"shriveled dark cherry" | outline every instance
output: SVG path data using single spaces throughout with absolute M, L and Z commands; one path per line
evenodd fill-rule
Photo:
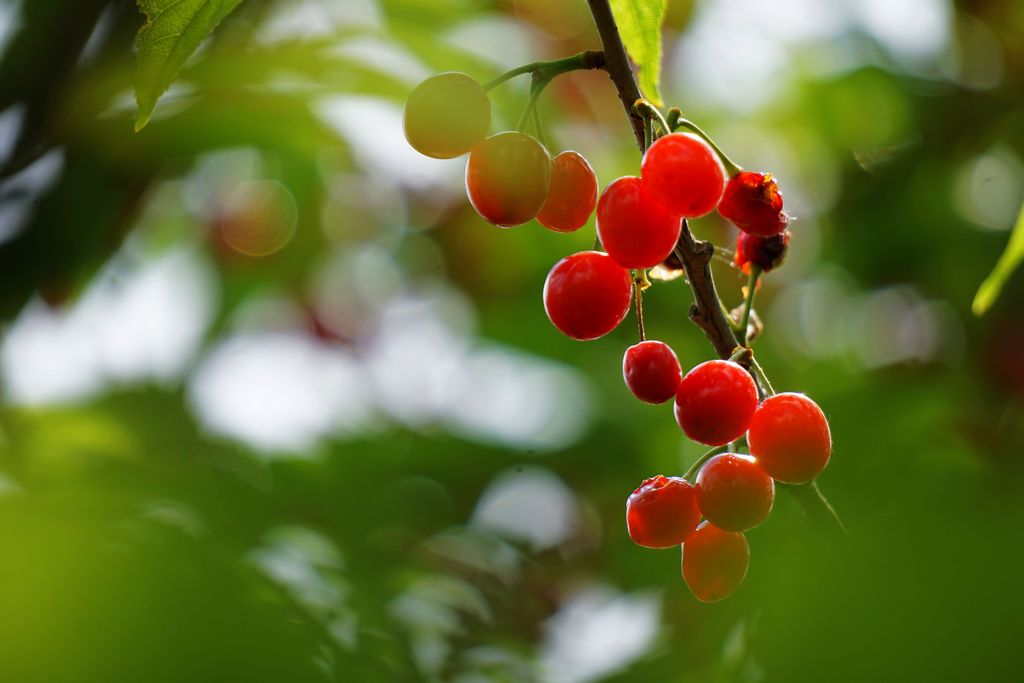
M 773 507 L 775 493 L 774 480 L 749 456 L 727 453 L 712 457 L 704 464 L 697 476 L 696 485 L 699 506 L 705 518 L 722 529 L 737 532 L 751 529 L 765 520 Z
M 704 140 L 690 133 L 674 133 L 658 139 L 646 152 L 643 159 L 641 176 L 645 187 L 658 202 L 674 215 L 689 218 L 702 216 L 714 210 L 722 197 L 726 182 L 725 172 L 722 164 L 716 153 Z
M 783 197 L 772 174 L 744 171 L 730 179 L 718 207 L 719 214 L 732 222 L 741 230 L 752 235 L 765 237 L 782 232 L 788 225 L 789 217 L 783 210 Z
M 748 275 L 751 271 L 751 266 L 758 266 L 763 272 L 767 272 L 781 265 L 787 255 L 790 233 L 787 229 L 780 233 L 766 237 L 760 237 L 740 231 L 737 238 L 734 262 L 739 267 Z
M 770 397 L 762 402 L 752 418 L 748 434 L 749 447 L 762 469 L 778 481 L 793 484 L 802 484 L 812 481 L 826 466 L 831 456 L 831 437 L 828 421 L 818 405 L 805 395 L 796 393 L 781 393 Z
M 681 381 L 676 395 L 675 416 L 678 424 L 689 438 L 710 446 L 724 445 L 740 437 L 747 429 L 757 405 L 757 389 L 749 373 L 736 363 L 730 361 L 712 360 L 700 364 L 688 372 Z
M 545 311 L 554 326 L 569 337 L 579 340 L 592 340 L 607 334 L 623 320 L 630 308 L 632 291 L 632 281 L 629 271 L 617 264 L 604 252 L 586 251 L 574 254 L 559 261 L 550 271 L 545 282 L 543 296 Z
M 566 233 L 575 231 L 586 224 L 596 205 L 598 186 L 596 176 L 591 166 L 583 156 L 574 151 L 563 151 L 553 159 L 551 182 L 548 196 L 537 218 L 538 222 L 553 231 Z
M 684 580 L 696 598 L 703 602 L 715 602 L 732 595 L 741 585 L 746 575 L 749 564 L 749 546 L 743 533 L 725 531 L 708 522 L 704 522 L 687 539 L 682 546 L 681 572 Z
M 466 74 L 455 72 L 447 72 L 430 77 L 418 85 L 409 96 L 404 109 L 404 128 L 406 138 L 412 147 L 426 156 L 442 159 L 453 158 L 468 152 L 486 137 L 490 125 L 491 109 L 489 98 L 481 85 Z
M 666 258 L 676 245 L 681 229 L 681 222 L 678 216 L 674 215 L 653 199 L 645 189 L 640 178 L 626 175 L 609 184 L 602 193 L 597 206 L 597 231 L 602 245 L 610 256 L 624 268 L 641 269 L 653 267 Z
M 551 159 L 546 149 L 533 137 L 520 132 L 510 131 L 490 136 L 473 149 L 467 162 L 466 175 L 467 194 L 475 210 L 488 222 L 504 227 L 519 225 L 535 218 L 547 199 L 551 180 Z
M 700 522 L 701 516 L 697 503 L 694 487 L 683 478 L 658 475 L 644 481 L 627 499 L 626 508 L 627 529 L 632 540 L 639 545 L 650 548 L 666 548 L 682 544 L 694 531 Z
M 629 347 L 623 356 L 623 375 L 626 386 L 639 400 L 653 404 L 660 404 L 670 399 L 675 395 L 681 380 L 681 368 L 677 356 L 669 346 L 663 342 L 654 340 L 647 340 Z

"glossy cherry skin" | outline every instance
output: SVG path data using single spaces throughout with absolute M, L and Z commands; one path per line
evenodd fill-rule
M 751 456 L 725 453 L 713 457 L 704 464 L 697 476 L 696 485 L 699 506 L 706 519 L 723 530 L 737 532 L 749 530 L 765 520 L 773 507 L 775 492 L 773 479 L 761 469 Z
M 687 218 L 695 218 L 709 213 L 715 209 L 722 197 L 726 182 L 725 171 L 716 153 L 705 141 L 690 133 L 673 133 L 656 140 L 644 155 L 641 174 L 645 186 L 652 196 L 672 214 Z
M 741 230 L 755 236 L 766 237 L 782 232 L 788 225 L 789 217 L 783 210 L 783 198 L 776 181 L 771 174 L 743 171 L 730 179 L 718 207 L 719 214 L 732 222 Z
M 617 264 L 604 252 L 586 251 L 571 255 L 559 261 L 550 271 L 545 282 L 543 296 L 545 310 L 552 324 L 564 334 L 576 340 L 590 340 L 603 336 L 615 328 L 626 316 L 631 304 L 632 282 L 629 271 Z
M 740 437 L 747 429 L 757 405 L 757 389 L 749 373 L 736 363 L 729 361 L 713 360 L 702 363 L 690 370 L 681 381 L 676 395 L 675 416 L 678 424 L 689 438 L 710 446 L 724 445 Z
M 625 268 L 642 269 L 653 267 L 665 259 L 672 251 L 679 237 L 681 226 L 681 220 L 654 200 L 645 189 L 640 178 L 628 176 L 617 179 L 607 186 L 602 193 L 597 206 L 597 230 L 602 246 L 615 261 Z
M 780 233 L 766 237 L 760 237 L 740 231 L 737 238 L 734 262 L 743 272 L 750 274 L 752 266 L 756 265 L 764 272 L 768 272 L 781 265 L 787 255 L 790 233 L 787 229 Z
M 694 532 L 701 520 L 701 514 L 698 508 L 694 487 L 683 478 L 658 475 L 644 481 L 627 499 L 626 508 L 627 529 L 631 539 L 639 545 L 650 548 L 666 548 L 681 544 Z
M 519 225 L 535 218 L 547 199 L 551 180 L 551 159 L 545 148 L 534 138 L 523 133 L 512 131 L 491 135 L 473 149 L 467 162 L 466 175 L 467 194 L 475 210 L 488 222 L 503 227 Z
M 555 157 L 552 163 L 551 183 L 548 196 L 537 218 L 538 222 L 553 231 L 566 233 L 575 231 L 586 224 L 596 205 L 598 186 L 596 176 L 591 166 L 583 156 L 574 151 L 563 151 Z
M 453 158 L 468 152 L 487 136 L 491 118 L 491 104 L 482 86 L 468 75 L 457 72 L 447 72 L 430 77 L 418 85 L 410 94 L 404 109 L 404 128 L 406 138 L 412 147 L 426 156 L 442 159 Z
M 629 347 L 623 356 L 623 375 L 626 386 L 639 400 L 653 404 L 660 404 L 675 396 L 681 377 L 681 368 L 677 356 L 669 346 L 661 341 L 647 340 Z
M 740 587 L 746 575 L 749 564 L 749 546 L 743 533 L 725 531 L 705 521 L 687 539 L 682 548 L 681 570 L 684 580 L 696 598 L 703 602 L 715 602 L 730 596 Z
M 802 484 L 812 481 L 826 466 L 831 456 L 831 436 L 827 419 L 817 404 L 803 394 L 793 393 L 781 393 L 770 397 L 761 403 L 754 415 L 749 428 L 748 441 L 751 452 L 763 470 L 778 481 L 793 484 Z

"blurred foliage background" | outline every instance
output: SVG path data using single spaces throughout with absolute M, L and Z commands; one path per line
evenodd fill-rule
M 706 129 L 745 167 L 775 171 L 796 221 L 788 263 L 766 279 L 757 306 L 767 328 L 757 350 L 777 388 L 810 393 L 831 418 L 836 454 L 820 482 L 850 529 L 850 542 L 818 532 L 782 492 L 769 521 L 749 534 L 753 560 L 744 588 L 720 605 L 696 603 L 680 580 L 677 552 L 635 548 L 624 533 L 623 500 L 645 475 L 682 472 L 701 450 L 683 439 L 667 406 L 639 405 L 622 386 L 619 358 L 636 333 L 630 320 L 601 341 L 574 344 L 550 328 L 539 300 L 544 276 L 556 259 L 592 244 L 593 226 L 562 236 L 533 225 L 502 231 L 480 222 L 465 201 L 461 161 L 417 158 L 401 135 L 401 105 L 410 88 L 432 72 L 462 70 L 483 81 L 522 63 L 599 46 L 583 0 L 246 0 L 189 63 L 142 133 L 132 133 L 133 38 L 143 19 L 130 0 L 6 0 L 0 3 L 0 343 L 0 681 L 717 681 L 1010 680 L 1019 666 L 1024 457 L 1024 274 L 1018 273 L 985 318 L 970 317 L 971 297 L 1003 249 L 1024 193 L 1024 5 L 1015 0 L 673 1 L 666 26 L 663 95 Z M 639 159 L 614 91 L 603 72 L 561 76 L 540 102 L 553 150 L 573 148 L 590 158 L 602 183 L 639 170 Z M 658 284 L 648 293 L 648 333 L 672 343 L 686 367 L 710 357 L 710 347 L 685 317 L 690 292 L 676 281 Z M 495 130 L 513 127 L 526 98 L 526 78 L 495 90 Z M 729 248 L 732 229 L 712 217 L 695 222 L 695 232 Z M 715 263 L 720 291 L 735 306 L 742 278 L 725 263 Z

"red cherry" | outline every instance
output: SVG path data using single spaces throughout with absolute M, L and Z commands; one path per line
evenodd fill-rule
M 625 268 L 640 269 L 653 267 L 665 259 L 674 249 L 681 230 L 681 220 L 655 201 L 644 188 L 641 178 L 627 176 L 618 179 L 605 188 L 597 205 L 597 231 L 602 245 L 613 259 Z
M 404 110 L 404 128 L 406 137 L 411 146 L 426 156 L 442 159 L 453 158 L 468 152 L 486 136 L 490 124 L 491 106 L 486 93 L 481 85 L 466 74 L 455 72 L 446 72 L 429 78 L 418 85 L 410 94 Z
M 598 188 L 596 176 L 591 166 L 583 156 L 574 151 L 563 151 L 553 159 L 550 190 L 544 205 L 537 217 L 538 222 L 553 231 L 566 233 L 574 231 L 585 225 L 595 208 Z
M 721 600 L 733 594 L 743 582 L 749 565 L 749 546 L 744 534 L 722 530 L 708 522 L 704 522 L 687 539 L 682 547 L 681 569 L 684 580 L 696 598 L 703 602 L 713 602 Z
M 713 457 L 704 464 L 697 476 L 696 485 L 699 506 L 705 518 L 723 530 L 736 532 L 745 531 L 758 525 L 767 517 L 773 507 L 775 491 L 773 479 L 761 469 L 752 457 L 737 454 L 725 453 Z
M 559 261 L 550 271 L 545 282 L 543 297 L 546 313 L 554 326 L 569 337 L 579 340 L 591 340 L 605 335 L 617 326 L 625 317 L 630 307 L 632 291 L 632 282 L 629 271 L 617 264 L 604 252 L 586 251 L 571 255 Z
M 778 481 L 793 484 L 802 484 L 813 480 L 827 465 L 831 452 L 831 436 L 827 419 L 816 403 L 802 394 L 792 393 L 781 393 L 767 398 L 757 409 L 750 423 L 748 441 L 750 449 L 762 469 Z
M 767 272 L 779 266 L 784 260 L 788 250 L 790 233 L 787 229 L 782 232 L 768 237 L 759 237 L 741 231 L 737 237 L 735 258 L 734 263 L 749 275 L 752 264 L 758 266 L 763 272 Z
M 683 478 L 658 475 L 644 481 L 627 499 L 626 508 L 627 529 L 631 539 L 639 545 L 650 548 L 667 548 L 684 542 L 694 531 L 700 522 L 701 514 L 698 508 L 694 487 Z
M 466 170 L 467 194 L 475 210 L 488 222 L 504 227 L 519 225 L 532 219 L 538 214 L 547 198 L 551 179 L 551 159 L 546 149 L 534 138 L 521 132 L 509 131 L 490 136 L 474 148 L 469 157 Z
M 704 140 L 690 133 L 674 133 L 658 139 L 645 153 L 642 163 L 642 176 L 645 187 L 658 202 L 675 215 L 690 218 L 702 216 L 714 210 L 722 196 L 726 181 L 724 168 L 716 153 Z
M 719 214 L 732 222 L 744 232 L 761 237 L 766 237 L 782 232 L 788 225 L 789 217 L 783 210 L 783 200 L 776 181 L 771 174 L 743 171 L 730 179 L 718 207 Z
M 740 437 L 747 429 L 757 405 L 757 388 L 749 373 L 736 363 L 730 361 L 712 360 L 700 364 L 689 371 L 680 383 L 675 400 L 675 415 L 677 422 L 690 439 L 712 446 L 724 445 Z
M 660 341 L 649 340 L 641 342 L 628 348 L 623 356 L 623 376 L 628 389 L 641 401 L 653 404 L 663 403 L 675 395 L 681 380 L 681 368 L 677 356 L 669 346 Z

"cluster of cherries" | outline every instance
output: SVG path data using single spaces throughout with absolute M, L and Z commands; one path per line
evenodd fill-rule
M 465 74 L 450 72 L 428 78 L 411 93 L 405 109 L 405 134 L 412 147 L 432 158 L 452 158 L 467 153 L 466 186 L 471 205 L 487 222 L 507 228 L 535 219 L 557 232 L 572 232 L 585 225 L 596 206 L 597 235 L 603 250 L 580 251 L 557 262 L 547 276 L 543 293 L 544 308 L 553 326 L 572 339 L 590 341 L 611 332 L 625 318 L 634 300 L 634 288 L 647 285 L 643 272 L 666 261 L 675 251 L 684 219 L 701 217 L 715 210 L 739 228 L 734 263 L 746 273 L 770 271 L 782 262 L 789 244 L 789 220 L 775 179 L 768 174 L 737 170 L 728 178 L 720 153 L 699 134 L 664 131 L 645 151 L 639 176 L 624 176 L 607 185 L 598 199 L 597 179 L 589 163 L 575 151 L 565 151 L 552 158 L 542 143 L 520 130 L 489 135 L 490 103 L 483 86 Z M 749 565 L 749 547 L 743 533 L 764 521 L 774 505 L 775 483 L 808 484 L 825 468 L 831 453 L 831 438 L 826 417 L 814 402 L 802 394 L 786 393 L 759 398 L 758 386 L 749 371 L 732 360 L 714 360 L 699 364 L 683 376 L 676 353 L 664 342 L 644 339 L 641 326 L 641 342 L 626 349 L 622 365 L 625 384 L 638 399 L 656 405 L 674 398 L 675 421 L 689 438 L 712 447 L 692 484 L 683 478 L 658 475 L 644 481 L 627 499 L 628 534 L 636 544 L 651 548 L 682 547 L 682 576 L 698 600 L 711 602 L 726 597 L 740 586 Z M 732 452 L 744 436 L 749 454 Z

